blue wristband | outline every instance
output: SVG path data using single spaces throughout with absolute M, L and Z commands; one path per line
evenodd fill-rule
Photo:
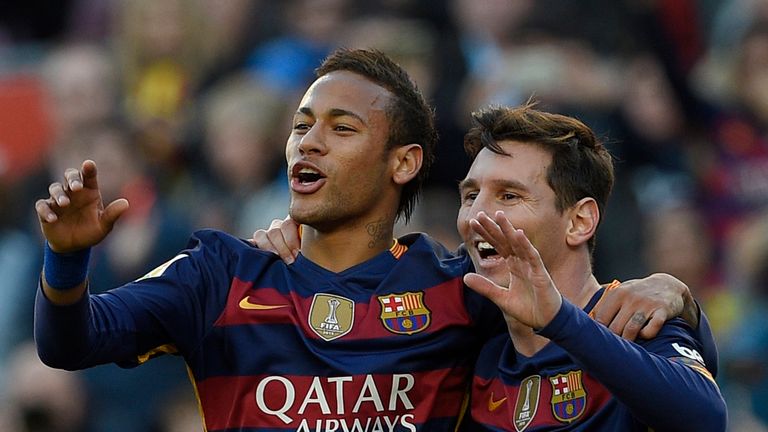
M 59 290 L 64 290 L 76 287 L 86 280 L 91 247 L 70 253 L 60 253 L 54 252 L 46 241 L 45 245 L 43 269 L 45 279 L 50 287 Z

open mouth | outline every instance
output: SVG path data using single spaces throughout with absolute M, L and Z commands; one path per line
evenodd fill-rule
M 316 182 L 325 177 L 319 172 L 310 168 L 301 168 L 295 176 L 299 183 L 304 185 Z
M 478 242 L 476 246 L 480 257 L 482 259 L 500 258 L 499 254 L 491 244 L 482 240 L 481 242 Z
M 311 194 L 317 192 L 326 183 L 326 177 L 325 173 L 313 164 L 305 161 L 301 161 L 293 165 L 290 172 L 291 177 L 290 184 L 293 191 L 300 194 Z

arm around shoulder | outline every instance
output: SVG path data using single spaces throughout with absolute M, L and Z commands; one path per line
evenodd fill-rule
M 567 351 L 571 357 L 602 384 L 620 401 L 627 406 L 637 419 L 657 431 L 724 431 L 727 423 L 727 407 L 714 380 L 701 362 L 700 345 L 691 335 L 690 328 L 679 319 L 664 326 L 660 335 L 650 341 L 643 341 L 641 346 L 623 339 L 592 319 L 585 313 L 571 304 L 564 302 L 555 319 L 539 332 Z

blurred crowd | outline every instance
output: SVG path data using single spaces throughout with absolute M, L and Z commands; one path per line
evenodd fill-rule
M 94 249 L 90 277 L 92 290 L 102 290 L 133 280 L 181 250 L 193 229 L 212 226 L 245 238 L 286 213 L 289 200 L 283 154 L 291 116 L 317 65 L 334 47 L 373 47 L 388 53 L 405 67 L 436 107 L 441 140 L 434 169 L 413 220 L 400 231 L 425 231 L 456 248 L 457 183 L 470 165 L 461 146 L 471 111 L 490 104 L 520 104 L 534 96 L 542 109 L 579 117 L 602 136 L 616 157 L 617 183 L 598 238 L 594 264 L 601 281 L 636 278 L 651 272 L 669 272 L 687 283 L 710 318 L 720 350 L 719 382 L 729 404 L 731 431 L 768 431 L 768 189 L 768 0 L 279 0 L 30 0 L 0 3 L 0 430 L 15 432 L 169 432 L 203 430 L 183 361 L 170 356 L 127 371 L 110 365 L 79 372 L 56 371 L 39 364 L 32 343 L 32 308 L 43 252 L 33 201 L 47 196 L 47 185 L 87 158 L 97 161 L 104 200 L 127 197 L 132 206 L 105 242 Z

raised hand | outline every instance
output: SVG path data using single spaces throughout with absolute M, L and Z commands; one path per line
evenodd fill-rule
M 267 230 L 261 229 L 254 232 L 253 237 L 250 241 L 254 246 L 264 250 L 276 253 L 282 260 L 288 264 L 293 263 L 298 255 L 301 244 L 299 233 L 299 225 L 289 217 L 282 220 L 278 219 L 274 219 Z
M 42 232 L 53 252 L 64 253 L 85 249 L 101 242 L 111 230 L 115 222 L 128 208 L 130 203 L 125 199 L 117 199 L 104 207 L 98 185 L 96 164 L 90 160 L 85 160 L 80 169 L 70 168 L 65 171 L 63 182 L 54 182 L 49 187 L 49 198 L 37 200 L 35 206 Z
M 562 303 L 562 298 L 543 263 L 539 253 L 526 236 L 522 230 L 515 229 L 503 213 L 499 211 L 491 218 L 482 211 L 470 223 L 471 227 L 495 248 L 496 252 L 504 259 L 509 273 L 508 287 L 502 286 L 484 276 L 474 273 L 467 274 L 464 278 L 466 285 L 493 301 L 507 316 L 535 329 L 539 329 L 547 325 L 558 312 Z

